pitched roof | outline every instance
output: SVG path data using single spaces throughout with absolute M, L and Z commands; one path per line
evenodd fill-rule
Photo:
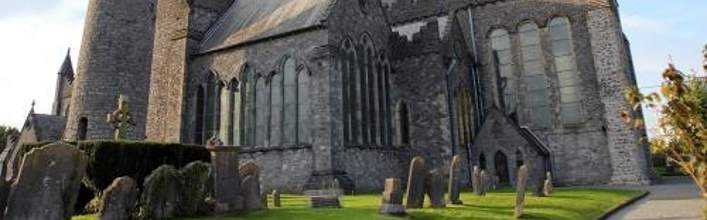
M 200 52 L 207 52 L 225 48 L 259 40 L 313 27 L 320 26 L 328 16 L 330 8 L 336 0 L 237 0 L 233 4 L 207 34 L 201 45 Z
M 49 115 L 41 114 L 32 114 L 31 121 L 32 125 L 34 128 L 35 133 L 38 142 L 47 141 L 57 141 L 61 139 L 63 135 L 66 124 L 66 118 L 62 116 Z

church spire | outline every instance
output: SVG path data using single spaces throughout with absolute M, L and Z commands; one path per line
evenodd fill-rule
M 73 80 L 74 76 L 74 72 L 72 62 L 70 55 L 71 49 L 69 48 L 66 55 L 63 63 L 58 72 L 58 74 L 66 77 L 70 80 Z

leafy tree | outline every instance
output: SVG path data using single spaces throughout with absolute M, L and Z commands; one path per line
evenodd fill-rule
M 703 194 L 707 197 L 707 88 L 705 79 L 687 75 L 676 69 L 672 64 L 663 72 L 663 81 L 659 92 L 645 95 L 640 93 L 637 88 L 633 88 L 626 92 L 625 96 L 636 112 L 643 104 L 650 108 L 658 110 L 659 114 L 658 123 L 659 133 L 651 142 L 651 147 L 653 152 L 666 155 L 670 161 L 679 166 L 683 172 L 690 176 Z M 634 117 L 633 112 L 623 112 L 622 115 L 626 121 L 636 127 L 644 127 L 644 122 L 638 117 Z
M 0 148 L 4 148 L 6 145 L 7 138 L 14 135 L 19 135 L 19 131 L 16 128 L 7 126 L 0 126 Z

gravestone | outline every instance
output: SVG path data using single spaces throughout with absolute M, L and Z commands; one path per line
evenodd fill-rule
M 9 195 L 11 184 L 3 178 L 0 178 L 0 216 L 2 216 L 2 214 L 1 210 L 5 210 L 5 209 L 7 205 L 7 200 Z
M 461 162 L 461 158 L 459 155 L 455 155 L 452 159 L 450 165 L 448 183 L 448 199 L 450 204 L 461 205 L 464 203 L 460 199 L 460 177 L 461 173 L 460 170 Z
M 74 212 L 74 208 L 79 192 L 81 181 L 84 176 L 87 164 L 87 157 L 74 146 L 61 143 L 56 143 L 43 147 L 34 149 L 25 155 L 17 178 L 11 187 L 4 219 L 70 219 Z
M 281 207 L 281 197 L 280 193 L 276 190 L 275 189 L 272 193 L 273 202 L 273 206 L 276 207 Z
M 485 170 L 482 170 L 480 174 L 480 196 L 484 196 L 486 195 L 488 190 L 489 190 L 490 184 L 491 184 L 490 179 Z
M 426 192 L 430 200 L 430 208 L 442 208 L 446 207 L 444 193 L 444 178 L 442 172 L 439 170 L 433 170 L 428 173 L 426 184 Z
M 179 213 L 180 216 L 194 216 L 198 214 L 205 214 L 208 210 L 206 202 L 205 202 L 209 192 L 207 188 L 208 183 L 211 173 L 211 167 L 209 164 L 198 161 L 190 163 L 180 170 L 181 182 L 180 192 Z
M 241 179 L 239 167 L 239 154 L 240 148 L 236 147 L 229 147 L 223 146 L 211 145 L 206 148 L 211 152 L 211 161 L 213 173 L 214 200 L 213 204 L 215 214 L 231 214 L 240 212 L 243 208 L 243 197 L 241 183 Z
M 333 179 L 330 183 L 326 184 L 325 189 L 317 190 L 310 190 L 307 192 L 309 196 L 310 200 L 310 204 L 311 208 L 341 208 L 341 204 L 339 198 L 341 196 L 345 193 L 344 192 L 339 183 L 337 179 Z
M 410 166 L 409 171 L 406 194 L 407 199 L 406 202 L 406 208 L 415 209 L 422 208 L 424 203 L 425 181 L 427 174 L 425 166 L 425 160 L 421 157 L 415 157 L 411 162 Z
M 481 181 L 480 170 L 478 166 L 474 166 L 473 168 L 472 177 L 472 187 L 475 195 L 480 196 L 482 195 L 481 185 L 482 185 Z
M 528 170 L 526 165 L 524 165 L 519 168 L 516 183 L 516 201 L 514 215 L 515 218 L 521 218 L 523 214 L 523 212 L 525 201 L 525 194 L 527 185 L 528 177 Z
M 551 172 L 547 172 L 546 175 L 546 179 L 544 182 L 543 189 L 543 193 L 545 196 L 549 196 L 553 193 L 554 189 L 554 187 L 552 181 L 552 176 Z
M 104 190 L 101 199 L 99 211 L 99 220 L 119 220 L 132 219 L 132 216 L 137 204 L 138 195 L 137 184 L 131 177 L 119 177 L 113 181 L 113 182 L 109 187 Z
M 259 182 L 256 176 L 250 175 L 244 178 L 241 185 L 243 191 L 244 201 L 244 211 L 250 211 L 259 210 L 263 208 L 262 204 L 263 205 L 259 186 Z
M 145 180 L 143 186 L 141 197 L 139 216 L 140 219 L 166 219 L 178 217 L 178 210 L 180 190 L 180 172 L 173 167 L 168 165 L 163 165 L 154 170 Z
M 406 214 L 404 206 L 402 205 L 402 201 L 403 195 L 401 187 L 401 180 L 396 178 L 388 178 L 385 182 L 385 186 L 383 194 L 382 203 L 379 210 L 379 213 L 384 214 L 397 216 L 401 216 Z
M 256 163 L 252 161 L 247 161 L 249 162 L 246 162 L 242 165 L 239 166 L 239 174 L 241 178 L 245 178 L 247 176 L 254 176 L 259 178 L 259 169 Z

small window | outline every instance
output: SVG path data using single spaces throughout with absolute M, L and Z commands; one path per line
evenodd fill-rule
M 77 135 L 77 139 L 80 141 L 86 140 L 87 138 L 87 133 L 88 121 L 86 117 L 81 117 L 78 124 Z

